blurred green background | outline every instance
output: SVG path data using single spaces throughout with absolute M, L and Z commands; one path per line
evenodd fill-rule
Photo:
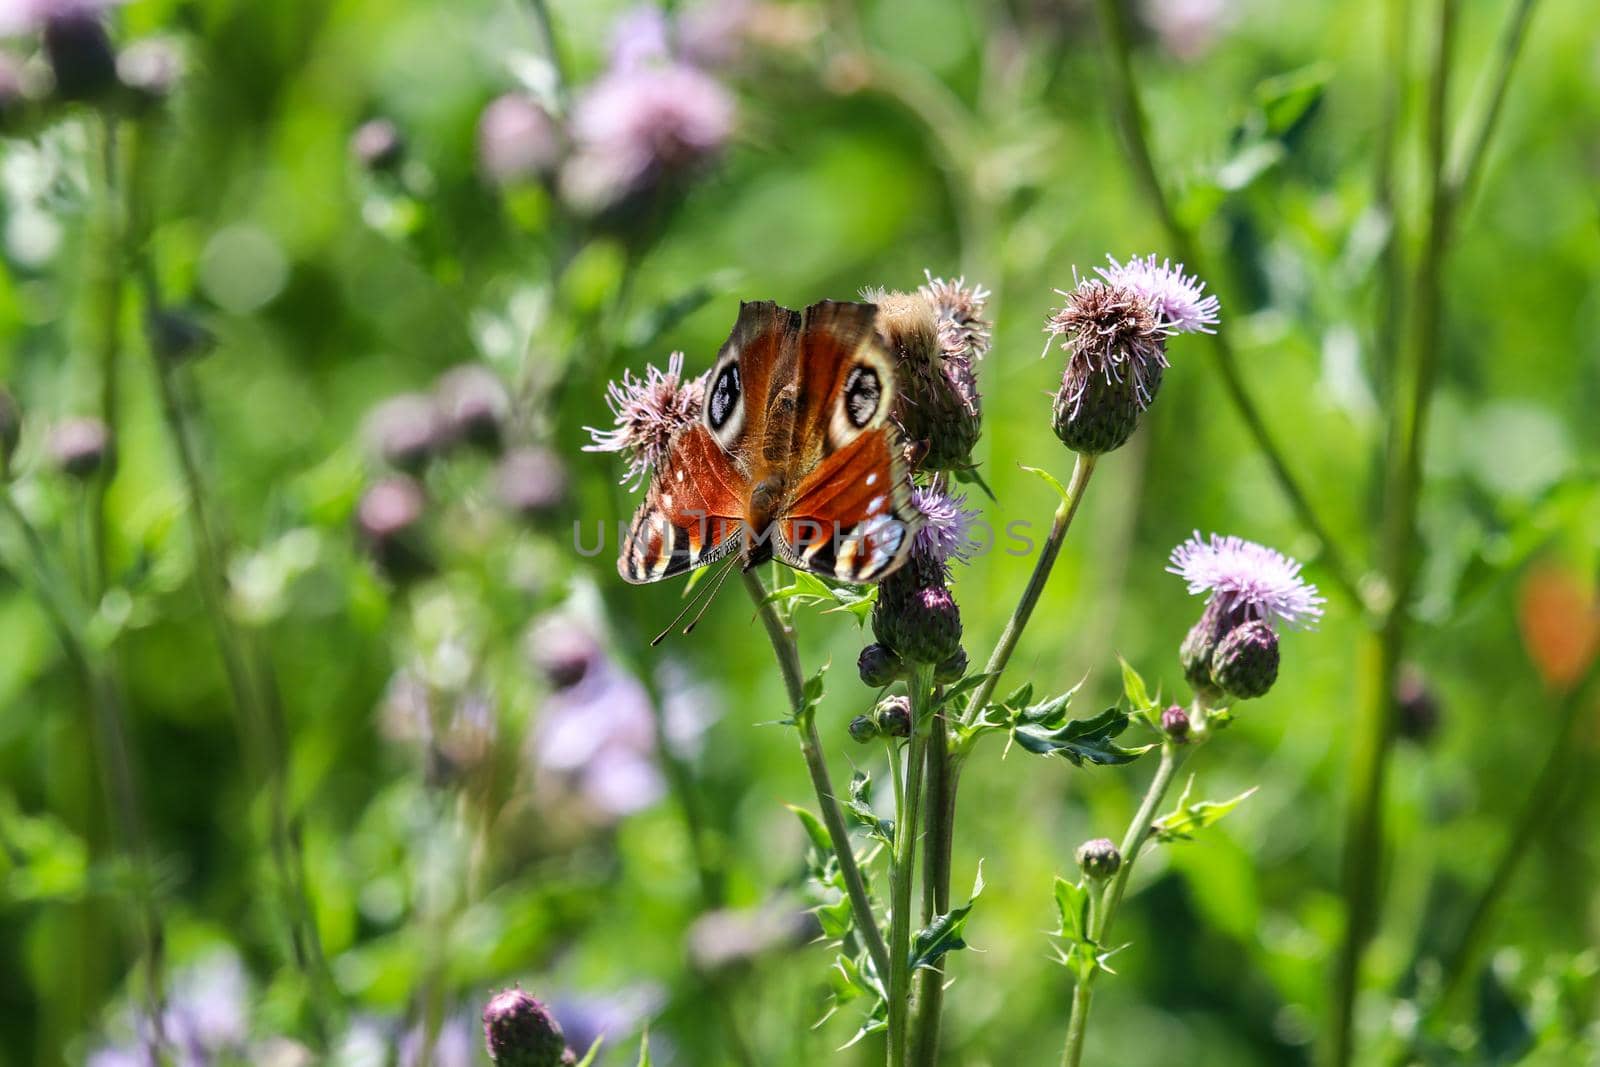
M 193 1063 L 480 1063 L 476 1013 L 489 991 L 515 981 L 553 1003 L 571 1035 L 607 1028 L 608 1063 L 627 1063 L 647 1021 L 659 1063 L 735 1064 L 730 1019 L 761 1064 L 879 1061 L 879 1038 L 834 1055 L 858 1025 L 848 1005 L 822 1026 L 831 953 L 781 939 L 731 971 L 697 966 L 690 931 L 713 899 L 734 909 L 805 907 L 805 836 L 785 804 L 812 800 L 791 731 L 770 650 L 742 596 L 725 593 L 690 637 L 637 651 L 680 608 L 680 586 L 624 587 L 609 560 L 576 552 L 570 527 L 632 514 L 616 457 L 582 452 L 586 426 L 609 426 L 603 383 L 682 350 L 690 375 L 707 369 L 743 298 L 804 304 L 956 274 L 989 287 L 996 342 L 981 368 L 986 521 L 1046 527 L 1055 495 L 1022 467 L 1071 468 L 1048 423 L 1061 357 L 1038 358 L 1055 292 L 1111 255 L 1172 254 L 1117 140 L 1094 10 L 1078 2 L 689 3 L 670 13 L 677 44 L 718 43 L 688 58 L 737 102 L 727 148 L 647 203 L 585 215 L 537 177 L 498 181 L 482 159 L 480 117 L 505 92 L 561 107 L 604 73 L 637 10 L 589 0 L 551 4 L 559 77 L 532 4 L 506 2 L 133 0 L 104 14 L 118 46 L 159 35 L 176 42 L 185 70 L 153 115 L 119 117 L 122 187 L 136 189 L 148 240 L 106 251 L 93 172 L 104 121 L 83 103 L 20 120 L 0 149 L 0 368 L 24 415 L 10 492 L 93 607 L 86 631 L 120 678 L 172 985 L 210 995 L 223 1034 Z M 1369 1040 L 1405 1022 L 1415 971 L 1485 881 L 1558 726 L 1556 692 L 1593 645 L 1600 389 L 1600 10 L 1587 0 L 1540 3 L 1481 184 L 1447 268 L 1442 374 L 1427 462 L 1415 660 L 1442 709 L 1436 732 L 1398 748 L 1390 781 L 1383 919 L 1357 1018 Z M 1151 0 L 1129 8 L 1158 169 L 1200 241 L 1246 380 L 1334 533 L 1370 565 L 1385 410 L 1383 215 L 1372 195 L 1390 75 L 1383 4 Z M 1361 615 L 1335 598 L 1319 630 L 1285 637 L 1282 680 L 1191 766 L 1204 796 L 1261 790 L 1220 827 L 1145 860 L 1089 1035 L 1093 1063 L 1224 1065 L 1309 1063 L 1327 1018 Z M 130 1044 L 139 1001 L 129 870 L 117 858 L 85 688 L 26 579 L 27 545 L 6 528 L 0 618 L 0 1064 L 73 1064 Z M 1120 654 L 1168 693 L 1183 692 L 1175 648 L 1200 609 L 1164 565 L 1190 531 L 1235 533 L 1320 563 L 1215 378 L 1204 338 L 1184 337 L 1141 435 L 1102 464 L 1007 680 L 1055 692 L 1086 679 L 1080 709 L 1117 700 Z M 964 890 L 981 859 L 987 887 L 951 973 L 945 1059 L 971 1066 L 1056 1062 L 1072 984 L 1050 957 L 1051 885 L 1083 838 L 1120 834 L 1149 770 L 1045 762 L 992 742 L 964 773 L 954 883 Z M 1459 1012 L 1440 1062 L 1594 1063 L 1597 1059 L 1596 709 L 1591 699 L 1571 747 L 1575 766 L 1498 911 L 1487 980 Z M 459 449 L 426 472 L 429 578 L 396 582 L 363 554 L 356 502 L 383 472 L 362 429 L 373 407 L 467 362 L 489 366 L 515 395 L 511 439 L 549 449 L 565 468 L 566 504 L 522 519 L 496 503 L 494 458 Z M 242 749 L 157 382 L 174 381 L 227 557 L 226 611 L 275 676 L 286 732 L 286 813 L 328 970 L 320 982 L 295 967 L 267 834 L 273 806 Z M 706 890 L 648 738 L 602 800 L 582 786 L 585 723 L 642 702 L 628 671 L 666 701 L 721 882 Z M 101 405 L 97 293 L 105 273 L 124 274 L 105 588 L 85 575 L 93 487 L 53 470 L 52 426 Z M 873 697 L 852 669 L 865 637 L 847 616 L 807 611 L 799 623 L 806 665 L 834 664 L 820 720 L 838 779 L 883 760 L 843 730 Z M 973 660 L 985 659 L 1034 561 L 991 551 L 960 570 L 955 584 Z M 158 373 L 144 338 L 139 263 L 163 298 L 216 335 L 207 358 Z M 582 632 L 607 646 L 618 678 L 593 707 L 557 691 L 548 659 Z M 1462 8 L 1453 111 L 1471 113 L 1507 4 Z M 350 140 L 369 119 L 391 122 L 403 145 L 372 167 Z M 1404 233 L 1422 180 L 1418 152 L 1404 139 L 1394 167 Z M 465 756 L 438 748 L 472 699 L 481 731 Z M 42 73 L 36 34 L 9 39 L 26 87 Z M 569 763 L 540 757 L 565 707 Z M 1421 88 L 1401 78 L 1401 130 L 1413 130 Z M 1407 53 L 1426 54 L 1426 17 L 1416 13 Z M 419 700 L 430 729 L 396 728 Z

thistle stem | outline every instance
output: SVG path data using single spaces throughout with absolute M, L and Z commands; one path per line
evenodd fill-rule
M 1364 643 L 1365 689 L 1352 747 L 1351 796 L 1344 841 L 1343 886 L 1346 925 L 1335 967 L 1329 1061 L 1335 1067 L 1347 1067 L 1355 1052 L 1354 1013 L 1363 956 L 1382 909 L 1380 873 L 1385 849 L 1383 806 L 1393 733 L 1395 687 L 1410 631 L 1410 599 L 1415 580 L 1416 528 L 1427 425 L 1438 371 L 1443 275 L 1451 225 L 1451 197 L 1446 170 L 1447 112 L 1457 0 L 1440 0 L 1427 107 L 1428 205 L 1423 243 L 1413 287 L 1411 337 L 1407 363 L 1397 369 L 1409 378 L 1398 384 L 1386 463 L 1382 561 L 1387 593 L 1378 632 Z
M 911 930 L 912 892 L 916 871 L 916 847 L 920 832 L 920 807 L 923 785 L 928 732 L 930 728 L 933 665 L 914 663 L 908 683 L 911 700 L 911 732 L 905 748 L 906 772 L 904 799 L 896 818 L 891 876 L 892 895 L 889 944 L 890 960 L 889 982 L 888 1067 L 902 1067 L 909 1062 L 911 1005 Z
M 1207 276 L 1195 235 L 1177 214 L 1161 182 L 1150 147 L 1145 117 L 1131 60 L 1131 37 L 1124 5 L 1117 0 L 1095 0 L 1111 59 L 1111 86 L 1115 118 L 1136 177 L 1159 218 L 1175 257 L 1201 276 Z M 1220 329 L 1210 335 L 1214 364 L 1229 400 L 1269 464 L 1273 477 L 1303 527 L 1317 539 L 1321 547 L 1320 563 L 1337 589 L 1357 606 L 1363 602 L 1355 573 L 1292 470 L 1243 380 L 1228 331 Z
M 970 721 L 989 701 L 1042 593 L 1096 465 L 1098 456 L 1079 453 L 1076 457 L 1066 490 L 1066 495 L 1055 511 L 1050 529 L 1030 577 L 985 667 L 986 678 L 973 692 L 965 710 L 964 721 Z
M 871 903 L 831 781 L 812 710 L 807 708 L 804 693 L 804 681 L 793 631 L 777 613 L 759 576 L 746 570 L 741 576 L 773 647 L 793 711 L 802 751 L 813 785 L 823 822 L 828 831 L 851 905 L 855 925 L 881 980 L 890 973 L 890 956 L 872 909 Z
M 90 298 L 90 346 L 99 370 L 99 418 L 110 435 L 111 451 L 88 485 L 88 543 L 85 547 L 88 565 L 83 577 L 92 603 L 105 593 L 108 580 L 109 530 L 105 502 L 118 465 L 120 410 L 120 337 L 125 288 L 126 234 L 119 183 L 117 123 L 114 118 L 98 114 L 89 120 L 91 139 L 90 171 L 93 197 L 90 259 L 86 268 Z
M 1181 745 L 1169 739 L 1163 741 L 1159 764 L 1140 805 L 1124 836 L 1121 846 L 1122 862 L 1117 871 L 1096 894 L 1092 890 L 1089 917 L 1089 936 L 1096 946 L 1103 946 L 1122 900 L 1133 869 L 1148 838 L 1157 812 L 1179 769 L 1203 735 Z M 1081 1061 L 1096 972 L 1091 970 L 1079 980 L 1074 989 L 1066 1041 L 1061 1061 L 1062 1067 L 1077 1067 Z M 1203 722 L 1204 711 L 1196 703 L 1192 717 L 1197 722 Z
M 924 836 L 922 923 L 926 926 L 950 909 L 951 858 L 953 839 L 955 781 L 957 768 L 949 750 L 948 727 L 942 712 L 935 712 L 931 717 L 926 755 L 927 771 L 927 821 Z M 917 1014 L 913 1022 L 911 1061 L 917 1067 L 933 1067 L 938 1061 L 945 977 L 942 959 L 918 971 L 916 995 Z

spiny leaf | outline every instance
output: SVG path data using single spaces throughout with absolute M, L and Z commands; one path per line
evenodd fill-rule
M 1156 706 L 1156 702 L 1150 697 L 1145 683 L 1140 675 L 1126 660 L 1119 657 L 1121 668 L 1124 692 L 1132 710 L 1137 713 L 1147 712 Z
M 845 808 L 859 824 L 867 828 L 870 835 L 892 846 L 894 827 L 893 820 L 879 819 L 872 805 L 872 786 L 870 773 L 857 769 L 852 776 Z
M 1029 721 L 1014 728 L 1013 733 L 1017 743 L 1029 751 L 1042 755 L 1062 755 L 1078 767 L 1086 762 L 1102 765 L 1127 764 L 1153 748 L 1153 744 L 1126 748 L 1113 740 L 1125 731 L 1130 722 L 1127 714 L 1113 707 L 1090 719 L 1070 721 L 1051 729 L 1047 721 Z M 1029 708 L 1029 718 L 1034 710 Z
M 832 853 L 832 840 L 828 831 L 818 818 L 806 809 L 795 805 L 786 805 L 797 817 L 801 822 L 813 846 L 819 851 L 825 853 Z
M 1152 827 L 1153 834 L 1157 841 L 1165 843 L 1180 839 L 1190 839 L 1196 832 L 1215 824 L 1260 788 L 1253 787 L 1226 801 L 1200 801 L 1191 803 L 1188 799 L 1193 787 L 1193 776 L 1191 775 L 1173 811 L 1155 821 Z
M 604 1039 L 603 1035 L 596 1038 L 585 1055 L 578 1063 L 575 1067 L 592 1067 L 596 1061 Z
M 964 930 L 974 905 L 983 892 L 984 884 L 980 862 L 973 890 L 967 903 L 933 919 L 929 925 L 915 935 L 912 947 L 911 966 L 913 970 L 933 966 L 945 953 L 967 947 L 964 937 Z
M 651 1067 L 652 1060 L 649 1049 L 649 1032 L 647 1027 L 641 1036 L 640 1052 L 637 1067 Z
M 1054 888 L 1054 896 L 1060 919 L 1060 927 L 1055 935 L 1072 942 L 1086 941 L 1088 937 L 1088 913 L 1090 901 L 1090 891 L 1083 882 L 1071 882 L 1057 875 Z

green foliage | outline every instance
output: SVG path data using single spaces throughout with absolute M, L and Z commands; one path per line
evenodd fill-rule
M 1257 791 L 1260 787 L 1253 787 L 1226 801 L 1190 801 L 1194 778 L 1191 774 L 1173 810 L 1157 819 L 1151 826 L 1156 840 L 1163 843 L 1191 839 L 1195 833 L 1214 825 Z

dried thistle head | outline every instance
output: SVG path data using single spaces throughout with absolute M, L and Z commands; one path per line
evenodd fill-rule
M 1137 426 L 1140 415 L 1152 403 L 1168 364 L 1165 348 L 1171 329 L 1162 323 L 1153 305 L 1135 290 L 1099 280 L 1081 279 L 1071 291 L 1057 290 L 1067 301 L 1048 318 L 1044 331 L 1050 335 L 1045 352 L 1057 337 L 1069 357 L 1054 405 L 1054 427 L 1060 439 L 1076 452 L 1095 454 L 1111 451 L 1125 443 Z
M 981 433 L 981 400 L 969 356 L 950 358 L 934 306 L 921 294 L 867 290 L 862 296 L 878 305 L 878 330 L 895 358 L 899 388 L 894 415 L 908 442 L 916 448 L 918 470 L 963 470 L 972 467 L 971 452 Z
M 591 434 L 592 442 L 583 451 L 621 453 L 628 464 L 621 482 L 637 490 L 649 471 L 660 464 L 674 435 L 699 417 L 704 403 L 705 383 L 703 378 L 685 380 L 683 373 L 684 353 L 676 352 L 670 355 L 666 371 L 648 365 L 642 377 L 625 370 L 622 380 L 608 384 L 607 402 L 614 416 L 614 426 L 610 429 L 584 428 Z

